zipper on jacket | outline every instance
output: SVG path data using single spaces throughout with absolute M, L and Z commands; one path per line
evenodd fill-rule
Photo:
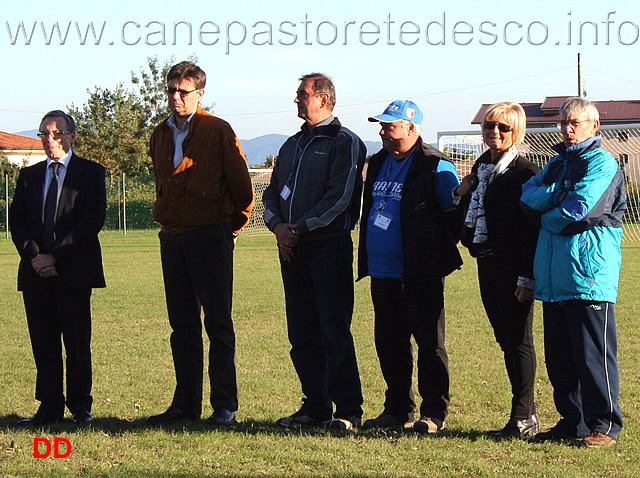
M 297 190 L 297 181 L 300 169 L 302 165 L 302 160 L 307 149 L 316 138 L 331 138 L 331 136 L 325 135 L 314 135 L 307 143 L 302 150 L 299 163 L 296 170 L 295 175 L 293 186 L 290 197 L 289 206 L 289 213 L 288 222 L 291 223 L 293 222 L 292 217 L 292 209 L 296 188 Z

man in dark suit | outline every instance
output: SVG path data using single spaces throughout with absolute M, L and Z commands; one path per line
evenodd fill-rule
M 76 125 L 74 119 L 63 111 L 57 110 L 47 113 L 42 119 L 38 134 L 49 159 L 21 170 L 10 211 L 11 236 L 21 258 L 18 274 L 18 289 L 22 292 L 37 373 L 35 398 L 41 402 L 36 415 L 18 422 L 19 426 L 40 426 L 63 420 L 65 403 L 71 412 L 75 423 L 92 422 L 91 410 L 92 400 L 91 394 L 92 376 L 90 343 L 91 325 L 90 299 L 93 288 L 105 287 L 100 246 L 98 236 L 105 220 L 106 204 L 105 171 L 101 165 L 79 157 L 72 152 L 71 146 L 76 138 Z M 66 357 L 66 402 L 63 388 L 63 366 L 61 336 L 64 342 Z

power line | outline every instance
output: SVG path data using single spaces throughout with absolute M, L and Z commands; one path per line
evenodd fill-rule
M 604 72 L 591 68 L 585 67 L 585 69 L 588 69 L 601 74 L 615 78 L 627 81 L 638 84 L 640 84 L 640 82 L 635 80 L 633 80 L 616 75 L 611 74 L 606 72 Z
M 572 66 L 549 71 L 508 79 L 464 87 L 423 94 L 405 96 L 409 98 L 422 98 L 464 91 L 492 86 L 542 76 L 575 68 Z M 283 110 L 260 112 L 234 113 L 225 114 L 220 112 L 220 116 L 226 117 L 271 115 L 282 114 L 287 114 L 291 113 L 292 109 Z M 340 105 L 340 108 L 351 108 L 388 103 L 398 98 L 393 98 L 352 104 Z M 0 111 L 7 112 L 19 113 L 40 114 L 40 112 L 5 109 L 0 108 Z M 592 70 L 599 73 L 637 83 L 640 83 L 636 81 L 627 79 L 596 70 Z
M 549 71 L 525 76 L 487 83 L 465 87 L 417 95 L 413 95 L 405 96 L 408 98 L 421 98 L 463 91 L 480 88 L 522 80 L 567 70 L 575 68 L 572 66 Z M 220 115 L 226 117 L 237 116 L 264 115 L 282 114 L 285 113 L 291 113 L 290 108 L 289 110 L 249 113 L 238 113 L 222 114 Z M 398 98 L 393 99 L 379 100 L 375 101 L 342 105 L 340 105 L 340 109 L 373 105 L 384 103 L 386 104 Z

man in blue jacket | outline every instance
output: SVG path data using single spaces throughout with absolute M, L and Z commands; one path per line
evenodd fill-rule
M 622 417 L 618 402 L 619 387 L 616 330 L 613 305 L 616 301 L 621 258 L 622 217 L 626 208 L 624 177 L 615 159 L 601 147 L 598 111 L 592 103 L 582 98 L 569 98 L 560 107 L 562 143 L 553 148 L 558 153 L 543 170 L 523 186 L 522 205 L 526 212 L 541 224 L 535 260 L 536 298 L 543 301 L 545 355 L 548 374 L 554 390 L 555 405 L 562 418 L 553 428 L 536 436 L 537 440 L 553 440 L 579 438 L 589 447 L 615 444 L 622 426 Z

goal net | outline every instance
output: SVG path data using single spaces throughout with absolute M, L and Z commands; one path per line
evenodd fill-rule
M 254 205 L 249 222 L 243 230 L 243 234 L 250 235 L 262 235 L 271 234 L 271 233 L 266 226 L 263 219 L 264 211 L 264 206 L 262 202 L 262 196 L 264 191 L 269 184 L 272 170 L 270 169 L 250 169 L 249 171 L 253 183 L 254 193 Z

